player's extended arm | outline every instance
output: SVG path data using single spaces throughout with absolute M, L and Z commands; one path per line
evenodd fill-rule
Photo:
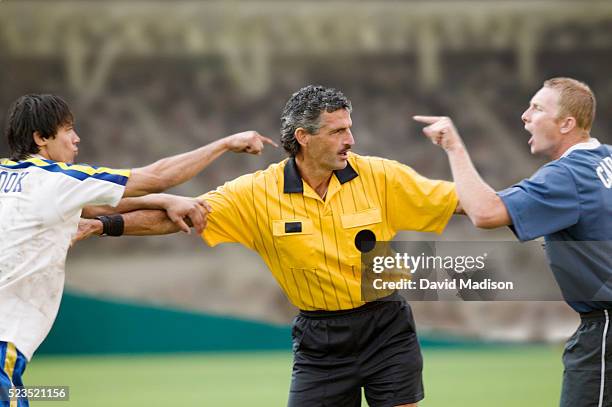
M 171 220 L 164 211 L 158 210 L 140 210 L 123 214 L 124 228 L 123 235 L 143 236 L 148 235 L 162 235 L 175 233 L 181 230 L 178 225 Z M 103 231 L 102 222 L 96 219 L 89 219 L 81 218 L 79 224 L 77 233 L 73 240 L 73 244 L 78 241 L 83 240 L 94 235 L 101 235 Z M 191 225 L 191 221 L 186 218 L 186 222 Z
M 226 151 L 243 152 L 251 154 L 260 154 L 264 147 L 264 143 L 277 146 L 276 142 L 253 131 L 248 131 L 229 136 L 192 151 L 159 160 L 147 166 L 133 169 L 126 186 L 124 197 L 139 196 L 154 192 L 160 192 L 187 181 L 195 176 Z
M 205 201 L 201 199 L 184 197 L 167 194 L 151 194 L 142 197 L 130 198 L 123 198 L 117 207 L 105 206 L 95 206 L 83 208 L 82 218 L 93 218 L 103 215 L 121 214 L 130 212 L 141 209 L 160 209 L 165 211 L 168 218 L 174 222 L 180 229 L 189 234 L 191 226 L 195 227 L 199 234 L 205 228 L 206 216 L 211 210 L 210 205 Z M 189 219 L 191 223 L 189 227 L 185 222 L 185 219 Z
M 475 226 L 488 229 L 512 224 L 511 219 L 503 202 L 496 193 L 481 177 L 474 166 L 468 153 L 451 119 L 447 117 L 427 116 L 414 116 L 415 120 L 429 125 L 422 130 L 433 143 L 441 146 L 447 153 L 460 202 L 459 211 L 464 211 Z
M 173 195 L 160 193 L 161 194 L 153 194 L 137 197 L 122 198 L 117 206 L 113 207 L 108 205 L 98 206 L 90 206 L 83 208 L 81 216 L 83 218 L 95 218 L 96 216 L 116 214 L 121 214 L 141 209 L 152 209 L 171 210 L 176 201 L 175 202 L 176 196 Z M 205 201 L 201 203 L 209 210 L 211 209 Z

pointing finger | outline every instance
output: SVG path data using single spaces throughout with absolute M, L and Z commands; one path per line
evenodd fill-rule
M 444 117 L 438 116 L 426 116 L 416 115 L 412 117 L 415 121 L 427 124 L 432 124 L 442 119 Z
M 278 144 L 271 139 L 267 137 L 261 136 L 260 135 L 261 140 L 266 143 L 275 146 L 273 147 L 278 147 Z

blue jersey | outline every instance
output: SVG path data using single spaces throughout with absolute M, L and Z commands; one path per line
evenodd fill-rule
M 498 193 L 507 208 L 513 224 L 512 229 L 521 242 L 544 236 L 547 256 L 552 271 L 568 304 L 581 313 L 604 309 L 612 309 L 612 147 L 601 145 L 594 139 L 590 142 L 576 145 L 560 158 L 543 166 L 532 177 Z

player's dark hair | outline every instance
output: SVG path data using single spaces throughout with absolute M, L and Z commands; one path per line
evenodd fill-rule
M 38 132 L 42 138 L 54 138 L 59 128 L 73 123 L 74 117 L 67 103 L 60 97 L 53 95 L 29 94 L 19 98 L 9 108 L 5 132 L 8 142 L 11 160 L 22 160 L 31 155 L 39 152 L 39 148 L 34 140 L 33 132 Z
M 294 93 L 287 102 L 283 110 L 281 117 L 281 143 L 284 149 L 293 157 L 298 153 L 300 146 L 295 137 L 295 132 L 298 128 L 302 128 L 311 134 L 317 134 L 320 128 L 320 117 L 323 111 L 330 113 L 343 108 L 352 111 L 352 106 L 350 100 L 339 91 L 335 89 L 317 85 L 309 85 Z

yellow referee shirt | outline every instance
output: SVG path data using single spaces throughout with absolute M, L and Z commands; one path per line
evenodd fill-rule
M 399 230 L 409 230 L 441 233 L 455 210 L 458 201 L 453 183 L 430 180 L 421 176 L 409 167 L 393 160 L 362 156 L 350 153 L 347 166 L 332 175 L 325 200 L 321 198 L 300 176 L 294 159 L 290 158 L 270 166 L 264 170 L 242 176 L 202 196 L 213 208 L 202 236 L 211 247 L 224 242 L 238 242 L 259 253 L 292 303 L 302 310 L 338 310 L 355 308 L 365 303 L 361 299 L 361 254 L 355 246 L 355 234 L 365 229 L 374 232 L 377 241 L 391 241 Z

